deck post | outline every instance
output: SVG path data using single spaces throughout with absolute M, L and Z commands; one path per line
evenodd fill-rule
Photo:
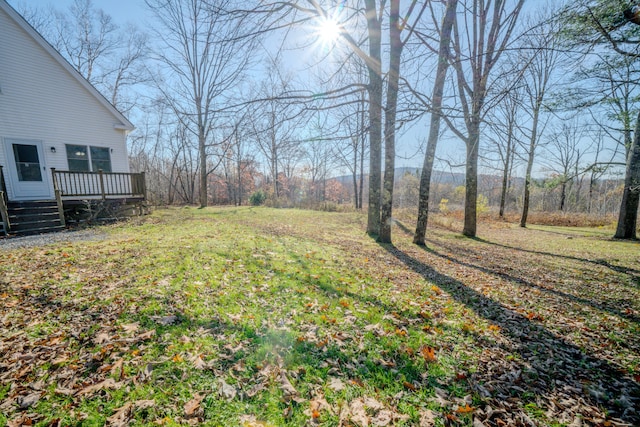
M 60 222 L 63 227 L 66 227 L 66 223 L 65 219 L 63 202 L 62 201 L 61 192 L 59 189 L 55 189 L 55 196 L 58 208 L 59 215 L 60 219 Z
M 57 192 L 58 190 L 58 184 L 56 178 L 56 168 L 51 168 L 51 172 L 53 181 L 54 192 Z
M 141 175 L 141 180 L 142 190 L 143 200 L 146 201 L 147 199 L 147 193 L 146 182 L 145 171 L 143 171 L 139 174 Z
M 10 230 L 10 225 L 7 206 L 5 202 L 5 193 L 4 191 L 0 191 L 0 220 L 3 222 L 5 234 L 8 234 Z
M 100 188 L 101 192 L 102 200 L 105 200 L 106 199 L 106 195 L 104 183 L 104 179 L 103 170 L 101 169 L 98 170 L 99 176 Z

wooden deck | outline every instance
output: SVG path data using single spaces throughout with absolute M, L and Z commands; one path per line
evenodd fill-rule
M 70 221 L 90 221 L 104 217 L 109 218 L 134 214 L 143 212 L 146 199 L 146 186 L 144 173 L 96 172 L 83 172 L 61 171 L 52 168 L 52 175 L 55 200 L 36 200 L 24 202 L 10 201 L 7 196 L 7 190 L 2 167 L 0 165 L 0 234 L 28 234 L 32 232 L 47 232 L 41 227 L 30 229 L 24 224 L 31 223 L 42 225 L 51 219 L 39 218 L 38 209 L 32 208 L 41 204 L 57 206 L 58 218 L 50 231 L 58 230 Z M 47 212 L 47 216 L 51 216 L 52 212 Z

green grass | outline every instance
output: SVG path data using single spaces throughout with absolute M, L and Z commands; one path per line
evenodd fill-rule
M 122 415 L 133 425 L 243 425 L 304 426 L 357 425 L 360 404 L 369 421 L 390 417 L 390 425 L 418 426 L 425 413 L 434 413 L 436 425 L 472 425 L 473 415 L 482 418 L 487 404 L 500 409 L 505 395 L 515 399 L 510 415 L 521 411 L 551 423 L 554 417 L 531 398 L 553 399 L 562 388 L 542 381 L 554 374 L 560 383 L 581 390 L 585 406 L 601 414 L 603 402 L 590 399 L 587 390 L 612 380 L 623 381 L 632 399 L 636 397 L 632 376 L 638 374 L 639 298 L 638 243 L 612 242 L 596 230 L 534 229 L 481 229 L 480 239 L 461 239 L 449 230 L 430 230 L 427 250 L 415 247 L 400 229 L 395 229 L 396 246 L 379 245 L 364 234 L 364 215 L 259 208 L 160 209 L 142 220 L 100 228 L 108 237 L 96 242 L 61 243 L 45 247 L 0 252 L 0 294 L 4 324 L 0 358 L 4 385 L 0 389 L 0 425 L 28 415 L 36 425 L 102 425 L 128 403 L 132 407 Z M 584 354 L 583 369 L 564 362 L 571 351 Z M 19 400 L 35 392 L 42 394 L 33 406 L 20 410 Z M 576 373 L 602 372 L 602 379 L 583 381 Z M 551 345 L 557 365 L 545 365 Z M 536 373 L 510 378 L 513 372 L 532 370 Z M 613 417 L 624 411 L 611 407 Z M 599 363 L 618 373 L 603 371 Z

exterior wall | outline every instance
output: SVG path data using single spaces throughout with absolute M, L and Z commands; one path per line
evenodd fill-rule
M 29 34 L 22 28 L 4 11 L 0 8 L 0 165 L 5 166 L 4 171 L 10 200 L 14 195 L 11 188 L 11 177 L 7 169 L 8 155 L 5 139 L 25 139 L 42 141 L 45 167 L 51 183 L 51 168 L 68 171 L 65 143 L 111 148 L 111 163 L 113 172 L 129 172 L 125 130 L 115 130 L 114 125 L 122 125 L 121 121 Z

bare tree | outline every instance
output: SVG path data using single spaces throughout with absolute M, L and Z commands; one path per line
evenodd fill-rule
M 527 107 L 523 111 L 529 115 L 527 135 L 528 143 L 526 150 L 526 165 L 522 212 L 520 222 L 520 227 L 526 227 L 530 202 L 530 190 L 532 178 L 532 174 L 536 151 L 540 143 L 540 139 L 547 122 L 541 117 L 548 93 L 554 83 L 553 77 L 557 69 L 560 54 L 558 32 L 558 21 L 542 17 L 539 24 L 533 27 L 532 31 L 523 38 L 522 48 L 520 52 L 520 61 L 527 63 L 523 81 L 524 93 L 524 102 Z
M 564 10 L 564 18 L 569 24 L 566 33 L 575 41 L 589 47 L 595 46 L 605 47 L 618 54 L 632 58 L 640 58 L 640 40 L 637 36 L 637 27 L 640 23 L 638 16 L 638 2 L 612 2 L 605 0 L 599 0 L 593 1 L 581 0 L 578 4 Z M 623 194 L 620 207 L 618 223 L 614 237 L 622 239 L 635 239 L 640 198 L 640 113 L 638 113 L 635 129 L 626 160 L 625 178 Z
M 505 208 L 518 144 L 521 134 L 519 126 L 520 116 L 522 107 L 521 100 L 522 95 L 521 88 L 513 88 L 501 97 L 501 102 L 489 113 L 488 126 L 492 131 L 488 137 L 488 140 L 493 152 L 497 154 L 497 161 L 502 178 L 500 194 L 499 217 L 504 219 Z M 513 87 L 512 82 L 506 81 L 508 86 Z
M 418 216 L 413 242 L 419 245 L 425 245 L 425 236 L 428 223 L 429 199 L 431 188 L 431 178 L 435 157 L 436 149 L 439 137 L 444 89 L 449 62 L 449 51 L 452 31 L 458 0 L 447 0 L 439 37 L 438 62 L 431 103 L 431 118 L 426 150 L 420 180 Z M 420 40 L 425 44 L 425 38 L 419 33 Z
M 486 2 L 482 0 L 464 0 L 462 4 L 464 12 L 455 23 L 452 44 L 454 55 L 452 62 L 456 75 L 458 97 L 464 122 L 464 130 L 447 117 L 443 116 L 449 127 L 466 144 L 466 180 L 465 209 L 463 235 L 472 237 L 476 236 L 477 220 L 478 168 L 480 129 L 486 111 L 485 106 L 491 75 L 500 57 L 508 45 L 525 0 L 498 0 Z
M 123 28 L 117 26 L 110 15 L 95 7 L 91 0 L 75 0 L 67 11 L 52 8 L 44 9 L 21 7 L 21 14 L 73 65 L 75 69 L 93 85 L 117 108 L 124 113 L 129 112 L 138 102 L 131 89 L 135 86 L 148 80 L 144 67 L 147 58 L 148 48 L 147 35 L 131 24 Z
M 555 173 L 555 181 L 560 188 L 560 194 L 558 210 L 565 211 L 567 207 L 567 199 L 573 183 L 579 177 L 581 161 L 585 153 L 580 147 L 580 142 L 584 134 L 584 130 L 576 121 L 567 120 L 562 123 L 555 132 L 549 135 L 550 143 L 546 151 L 546 156 L 548 160 L 548 169 Z
M 214 144 L 219 146 L 223 141 L 212 141 L 214 127 L 219 114 L 223 110 L 228 97 L 233 96 L 235 87 L 239 84 L 250 61 L 253 48 L 253 39 L 241 38 L 242 26 L 225 11 L 234 7 L 231 0 L 223 0 L 212 3 L 201 0 L 144 0 L 157 19 L 158 25 L 155 32 L 158 44 L 157 59 L 165 66 L 166 80 L 157 86 L 187 130 L 197 138 L 199 166 L 199 205 L 204 208 L 208 203 L 208 176 L 213 170 L 208 161 L 209 154 Z

